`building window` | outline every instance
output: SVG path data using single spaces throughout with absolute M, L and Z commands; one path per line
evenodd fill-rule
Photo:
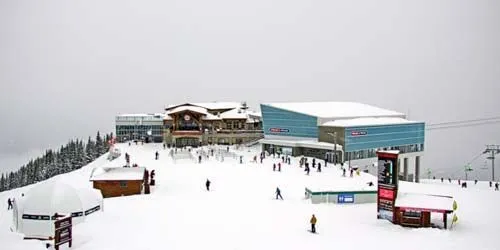
M 126 188 L 127 186 L 127 181 L 120 181 L 120 187 L 122 188 Z
M 421 212 L 419 211 L 404 211 L 403 214 L 404 217 L 419 218 L 421 217 Z

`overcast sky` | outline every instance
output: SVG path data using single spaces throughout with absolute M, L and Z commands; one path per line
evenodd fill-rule
M 373 1 L 369 0 L 346 1 L 324 0 L 256 0 L 248 1 L 226 0 L 197 0 L 127 1 L 121 0 L 51 1 L 16 1 L 0 0 L 0 138 L 0 155 L 24 155 L 51 147 L 57 147 L 71 138 L 84 138 L 98 131 L 113 132 L 115 114 L 130 112 L 160 112 L 166 104 L 188 101 L 247 101 L 254 109 L 260 102 L 283 101 L 356 101 L 410 113 L 410 118 L 431 123 L 496 116 L 500 115 L 498 98 L 500 74 L 500 1 L 464 0 Z M 451 174 L 480 152 L 486 143 L 500 143 L 500 124 L 460 129 L 429 131 L 426 135 L 426 155 L 423 168 L 445 169 Z M 11 165 L 4 162 L 0 167 L 5 169 Z M 491 171 L 482 171 L 486 178 Z

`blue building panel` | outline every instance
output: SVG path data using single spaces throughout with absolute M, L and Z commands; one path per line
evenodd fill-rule
M 414 123 L 410 124 L 388 125 L 377 126 L 349 127 L 345 129 L 345 151 L 349 152 L 369 149 L 399 146 L 407 145 L 424 144 L 425 136 L 425 123 Z
M 290 111 L 277 108 L 263 104 L 261 104 L 261 110 L 263 122 L 264 135 L 275 135 L 296 137 L 317 138 L 318 134 L 317 117 L 312 116 Z

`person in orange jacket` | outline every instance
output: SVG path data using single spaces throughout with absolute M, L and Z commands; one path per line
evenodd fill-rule
M 315 226 L 317 222 L 317 219 L 314 214 L 313 214 L 310 220 L 311 226 L 311 231 L 312 233 L 316 233 L 316 230 Z

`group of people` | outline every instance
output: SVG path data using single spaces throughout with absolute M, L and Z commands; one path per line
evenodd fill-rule
M 463 181 L 459 179 L 457 181 L 458 185 L 459 185 L 463 188 L 467 188 L 467 181 Z M 494 185 L 494 189 L 495 191 L 499 191 L 500 184 L 498 183 L 500 182 L 496 182 Z M 493 187 L 493 182 L 491 181 L 489 181 L 489 186 L 490 188 Z M 440 179 L 442 183 L 444 182 L 444 178 L 442 176 Z M 475 181 L 474 179 L 474 183 L 476 186 L 478 182 L 477 178 Z M 449 183 L 453 182 L 451 178 L 448 178 Z M 433 179 L 435 180 L 436 178 L 434 175 Z
M 300 157 L 302 158 L 299 161 L 299 166 L 301 169 L 303 165 L 304 166 L 304 170 L 306 173 L 306 175 L 309 175 L 310 173 L 310 169 L 309 165 L 308 158 L 304 157 Z M 321 167 L 322 167 L 320 162 L 316 162 L 316 158 L 313 158 L 312 161 L 312 168 L 316 168 L 317 165 L 317 172 L 321 172 Z M 326 165 L 326 159 L 325 161 L 325 167 Z

